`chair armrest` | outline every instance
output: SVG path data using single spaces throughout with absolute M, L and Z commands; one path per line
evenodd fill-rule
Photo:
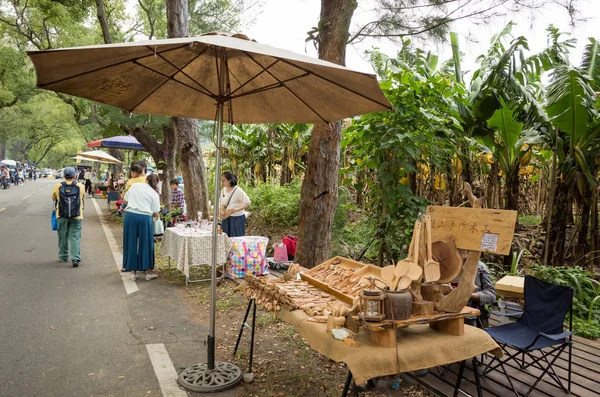
M 492 311 L 491 314 L 493 314 L 497 316 L 506 317 L 520 317 L 523 313 L 523 311 L 511 312 L 510 313 L 504 312 Z
M 556 334 L 546 334 L 541 332 L 539 333 L 541 336 L 554 341 L 560 340 L 570 336 L 573 335 L 573 332 L 569 331 L 564 331 L 564 332 Z

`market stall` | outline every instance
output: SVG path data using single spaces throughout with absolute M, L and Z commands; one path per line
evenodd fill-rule
M 312 348 L 337 362 L 344 362 L 349 368 L 349 377 L 360 383 L 372 378 L 464 361 L 484 353 L 502 356 L 501 350 L 489 335 L 481 329 L 465 325 L 464 319 L 479 316 L 479 310 L 465 306 L 475 288 L 474 282 L 481 252 L 508 254 L 516 220 L 516 211 L 489 210 L 481 208 L 481 200 L 475 198 L 467 183 L 465 189 L 473 208 L 427 207 L 427 213 L 417 218 L 408 257 L 394 265 L 381 268 L 337 256 L 309 270 L 292 265 L 283 279 L 245 276 L 246 283 L 241 287 L 249 301 L 247 316 L 253 304 L 274 312 L 283 320 L 295 326 Z M 453 289 L 448 283 L 460 273 L 461 277 L 457 287 Z M 458 253 L 457 248 L 468 250 L 466 262 Z

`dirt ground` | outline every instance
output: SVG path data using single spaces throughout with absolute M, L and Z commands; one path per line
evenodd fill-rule
M 254 382 L 241 384 L 247 396 L 265 397 L 276 396 L 286 396 L 337 397 L 341 395 L 347 374 L 345 364 L 337 363 L 312 350 L 296 332 L 294 327 L 280 320 L 259 307 L 257 311 L 253 364 Z M 232 356 L 239 331 L 248 303 L 240 292 L 233 291 L 238 284 L 232 280 L 226 280 L 217 287 L 216 342 L 216 360 L 234 363 L 247 373 L 249 357 L 250 330 L 246 329 L 235 357 Z M 192 320 L 208 327 L 209 317 L 210 285 L 206 282 L 185 286 L 185 278 L 180 271 L 168 268 L 166 259 L 160 256 L 160 247 L 156 246 L 156 268 L 160 274 L 170 282 L 181 286 L 180 291 L 188 303 Z M 431 395 L 418 386 L 402 382 L 398 391 L 391 387 L 395 377 L 387 377 L 380 380 L 375 388 L 359 393 L 363 397 L 405 396 L 418 397 Z M 197 279 L 202 275 L 197 271 L 192 276 Z

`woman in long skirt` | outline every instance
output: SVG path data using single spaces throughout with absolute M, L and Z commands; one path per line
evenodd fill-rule
M 158 276 L 153 273 L 154 265 L 154 247 L 153 224 L 153 217 L 157 217 L 160 209 L 160 203 L 158 189 L 159 179 L 157 175 L 153 174 L 148 176 L 147 183 L 136 183 L 132 185 L 125 195 L 124 200 L 128 203 L 124 219 L 123 251 L 123 267 L 127 270 L 132 271 L 131 279 L 135 281 L 138 277 L 137 271 L 144 271 L 146 274 L 146 280 L 152 280 Z
M 221 181 L 223 186 L 220 199 L 220 215 L 223 232 L 229 237 L 240 237 L 245 235 L 245 211 L 251 204 L 249 197 L 237 184 L 237 178 L 232 172 L 227 171 L 222 174 Z

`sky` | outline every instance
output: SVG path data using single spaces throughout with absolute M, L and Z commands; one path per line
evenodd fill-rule
M 452 30 L 460 34 L 460 48 L 464 55 L 462 66 L 463 72 L 476 69 L 475 58 L 487 50 L 491 37 L 503 29 L 511 20 L 517 23 L 512 32 L 515 37 L 522 35 L 528 39 L 530 50 L 534 53 L 546 48 L 546 27 L 552 23 L 562 31 L 568 32 L 579 41 L 571 56 L 572 63 L 579 65 L 584 46 L 588 43 L 588 37 L 594 36 L 600 40 L 600 0 L 579 0 L 579 7 L 583 21 L 578 22 L 575 27 L 570 26 L 570 20 L 566 12 L 555 6 L 537 10 L 533 14 L 528 11 L 501 17 L 485 26 L 479 26 L 463 21 L 452 26 Z M 260 12 L 255 17 L 253 23 L 241 29 L 243 33 L 258 42 L 317 57 L 316 51 L 311 43 L 305 43 L 308 31 L 318 23 L 321 0 L 263 0 Z M 365 50 L 377 47 L 390 56 L 395 56 L 398 47 L 388 41 L 366 40 L 358 45 L 352 45 L 347 48 L 346 67 L 365 72 L 374 72 L 364 54 Z M 450 43 L 437 43 L 429 41 L 414 43 L 419 47 L 439 55 L 441 63 L 451 57 Z M 354 15 L 352 22 L 354 27 L 370 20 L 369 0 L 359 0 L 359 6 Z

